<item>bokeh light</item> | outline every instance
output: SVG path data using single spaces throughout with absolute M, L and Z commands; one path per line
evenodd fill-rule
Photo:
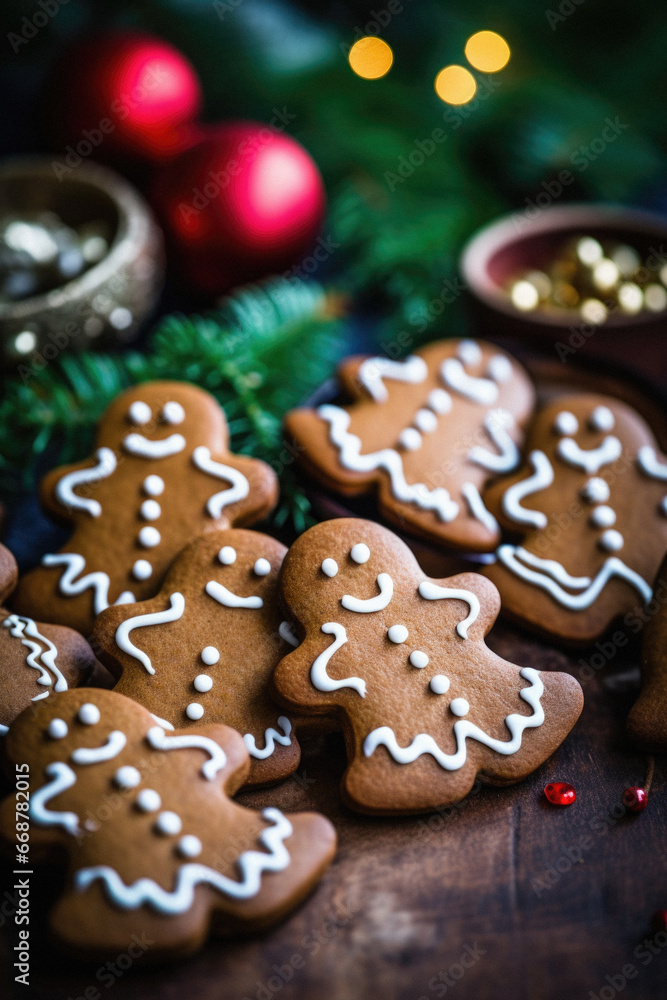
M 387 74 L 393 63 L 393 52 L 390 46 L 383 40 L 375 36 L 367 36 L 360 39 L 352 46 L 348 57 L 351 68 L 357 75 L 365 79 L 378 79 Z
M 470 64 L 479 71 L 492 73 L 497 72 L 506 66 L 510 58 L 510 48 L 504 38 L 495 32 L 484 30 L 476 33 L 469 38 L 465 47 L 465 55 Z
M 469 102 L 476 93 L 477 85 L 474 76 L 464 67 L 457 65 L 451 65 L 442 69 L 438 74 L 435 80 L 435 90 L 439 97 L 447 103 L 454 105 L 461 105 Z

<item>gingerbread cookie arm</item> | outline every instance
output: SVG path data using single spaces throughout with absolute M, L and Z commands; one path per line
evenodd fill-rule
M 93 456 L 80 462 L 56 468 L 47 475 L 40 486 L 40 499 L 43 506 L 54 518 L 62 523 L 70 524 L 81 518 L 98 518 L 103 513 L 101 502 L 94 496 L 95 484 L 110 477 L 116 470 L 118 463 L 118 456 L 112 448 L 102 446 L 97 448 Z
M 193 462 L 196 467 L 211 478 L 212 492 L 206 504 L 207 514 L 220 525 L 222 519 L 237 527 L 263 519 L 272 511 L 278 500 L 279 489 L 277 477 L 272 469 L 261 460 L 229 453 L 217 457 L 201 445 L 193 452 Z

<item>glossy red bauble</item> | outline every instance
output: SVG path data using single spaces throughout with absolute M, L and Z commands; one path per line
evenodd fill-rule
M 112 32 L 82 40 L 69 50 L 50 81 L 46 102 L 45 127 L 59 147 L 73 151 L 72 160 L 79 156 L 102 160 L 144 160 L 159 162 L 184 149 L 191 140 L 189 125 L 198 117 L 202 101 L 201 87 L 194 68 L 181 52 L 161 39 L 134 32 Z
M 546 785 L 544 789 L 544 793 L 547 799 L 553 804 L 563 806 L 569 806 L 576 800 L 576 791 L 573 785 L 565 782 L 553 782 Z
M 632 786 L 625 789 L 622 796 L 623 805 L 630 810 L 634 812 L 641 812 L 648 806 L 648 795 L 644 789 L 636 786 Z
M 179 268 L 194 288 L 206 294 L 216 294 L 234 285 L 287 270 L 311 250 L 320 229 L 325 211 L 325 195 L 321 176 L 311 156 L 297 141 L 276 129 L 260 123 L 246 122 L 203 127 L 201 140 L 160 169 L 153 191 L 153 202 L 168 233 Z M 329 252 L 319 247 L 320 254 L 304 265 L 304 274 L 314 271 Z

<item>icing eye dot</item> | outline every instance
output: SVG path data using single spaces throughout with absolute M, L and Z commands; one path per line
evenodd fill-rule
M 53 739 L 62 739 L 68 734 L 68 727 L 65 721 L 59 718 L 54 718 L 49 724 L 47 731 L 49 736 Z
M 163 493 L 165 486 L 164 480 L 159 476 L 155 474 L 148 475 L 143 483 L 143 489 L 146 495 L 153 497 L 159 496 Z
M 409 661 L 413 667 L 420 669 L 424 668 L 428 665 L 429 661 L 428 655 L 422 651 L 414 650 L 409 657 Z
M 140 511 L 141 516 L 146 520 L 154 520 L 160 517 L 161 513 L 161 508 L 159 503 L 156 500 L 150 499 L 145 501 L 141 504 Z
M 616 514 L 612 508 L 606 505 L 602 505 L 595 508 L 592 513 L 589 520 L 590 524 L 595 527 L 606 528 L 613 526 L 616 520 Z
M 512 372 L 512 365 L 508 358 L 502 355 L 496 355 L 490 359 L 487 369 L 488 376 L 494 381 L 498 383 L 502 383 L 506 382 L 511 378 Z
M 458 358 L 466 365 L 476 365 L 481 361 L 482 353 L 477 343 L 471 340 L 462 340 L 459 345 L 458 350 Z
M 332 558 L 325 558 L 321 565 L 321 570 L 327 577 L 332 578 L 336 576 L 339 568 L 337 562 Z
M 200 652 L 202 662 L 208 666 L 218 663 L 220 656 L 219 652 L 215 646 L 207 646 Z
M 399 445 L 405 449 L 411 451 L 419 449 L 422 443 L 422 438 L 419 432 L 415 428 L 407 427 L 400 434 L 398 440 Z
M 592 412 L 589 419 L 589 425 L 592 430 L 603 432 L 611 431 L 615 425 L 615 419 L 611 410 L 605 406 L 598 406 Z
M 604 503 L 609 500 L 610 494 L 609 486 L 601 477 L 592 477 L 584 486 L 581 491 L 581 495 L 583 499 L 592 504 Z
M 204 714 L 204 709 L 202 705 L 198 703 L 194 702 L 187 706 L 186 710 L 186 714 L 188 718 L 194 721 L 201 719 Z
M 114 780 L 117 786 L 122 789 L 130 789 L 136 787 L 141 781 L 141 776 L 139 771 L 135 767 L 127 765 L 120 768 L 114 773 Z
M 231 565 L 236 561 L 237 555 L 235 549 L 230 546 L 223 546 L 218 553 L 218 559 L 222 565 Z
M 165 811 L 159 814 L 155 823 L 155 827 L 156 831 L 165 835 L 177 835 L 182 830 L 182 822 L 178 814 L 172 811 Z
M 139 559 L 134 564 L 132 570 L 132 574 L 136 580 L 144 580 L 149 578 L 152 574 L 152 566 L 147 560 Z
M 566 435 L 570 436 L 576 434 L 579 428 L 579 424 L 575 415 L 568 411 L 561 411 L 556 417 L 554 423 L 554 429 L 556 433 L 562 436 Z
M 448 413 L 451 409 L 452 403 L 450 395 L 443 389 L 439 388 L 434 388 L 429 394 L 427 400 L 428 406 L 436 413 L 440 415 Z
M 138 540 L 143 547 L 150 548 L 157 546 L 161 540 L 160 532 L 155 528 L 151 526 L 145 526 L 139 531 Z
M 415 416 L 415 421 L 416 426 L 421 432 L 426 433 L 433 432 L 437 427 L 437 419 L 434 413 L 428 409 L 419 409 Z
M 80 708 L 78 714 L 78 718 L 80 722 L 86 725 L 94 725 L 98 723 L 100 719 L 100 712 L 96 705 L 89 703 L 85 703 Z
M 614 552 L 619 551 L 624 546 L 624 540 L 622 534 L 618 531 L 614 529 L 609 529 L 604 531 L 600 538 L 598 543 L 601 549 Z
M 407 639 L 409 634 L 407 628 L 403 625 L 393 625 L 388 629 L 387 636 L 390 641 L 397 644 L 404 643 Z
M 185 835 L 179 840 L 177 849 L 179 854 L 184 857 L 191 858 L 198 857 L 202 851 L 202 844 L 198 837 L 191 835 Z
M 370 551 L 367 545 L 363 543 L 357 543 L 352 548 L 350 552 L 350 556 L 353 561 L 358 564 L 364 564 L 370 559 Z
M 185 418 L 185 413 L 184 409 L 180 403 L 173 401 L 168 401 L 163 407 L 161 413 L 161 417 L 164 422 L 173 425 L 181 424 Z
M 195 678 L 193 684 L 196 691 L 203 693 L 210 691 L 213 685 L 213 680 L 209 675 L 201 674 Z
M 149 405 L 142 401 L 136 400 L 129 406 L 128 414 L 130 421 L 135 425 L 144 425 L 150 422 L 152 417 L 152 412 Z
M 449 678 L 444 675 L 435 675 L 431 680 L 429 685 L 432 692 L 438 695 L 444 694 L 449 690 L 450 684 Z M 458 701 L 463 699 L 454 699 Z
M 468 714 L 469 710 L 469 703 L 463 698 L 455 698 L 450 703 L 449 707 L 451 712 L 458 717 L 462 717 Z
M 264 558 L 258 558 L 254 565 L 254 573 L 259 576 L 264 576 L 268 575 L 271 571 L 271 566 L 268 560 Z
M 155 812 L 161 808 L 161 798 L 158 792 L 152 789 L 143 789 L 138 795 L 136 801 L 136 806 L 140 811 L 148 813 Z

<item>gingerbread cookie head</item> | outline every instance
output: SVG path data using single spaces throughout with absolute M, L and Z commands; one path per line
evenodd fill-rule
M 50 699 L 17 720 L 5 742 L 12 773 L 19 762 L 25 768 L 29 787 L 30 858 L 67 859 L 67 880 L 50 916 L 51 933 L 65 949 L 88 958 L 119 953 L 135 933 L 152 941 L 144 961 L 191 953 L 204 942 L 211 928 L 222 933 L 263 927 L 282 916 L 311 889 L 332 857 L 336 838 L 326 818 L 305 813 L 290 817 L 271 807 L 261 813 L 241 807 L 229 799 L 247 774 L 248 758 L 241 736 L 224 726 L 208 726 L 194 731 L 165 731 L 143 707 L 114 692 L 81 688 Z M 13 794 L 0 808 L 0 832 L 7 843 L 16 849 L 16 799 Z
M 616 619 L 651 598 L 651 583 L 667 545 L 667 461 L 661 456 L 654 436 L 643 418 L 628 406 L 607 396 L 581 394 L 555 399 L 542 409 L 529 436 L 527 465 L 514 476 L 492 486 L 484 500 L 507 529 L 525 536 L 521 544 L 502 544 L 497 551 L 497 562 L 485 571 L 500 590 L 504 611 L 521 622 L 566 641 L 582 643 L 594 640 Z
M 631 710 L 628 720 L 628 731 L 635 742 L 648 749 L 662 751 L 667 750 L 667 555 L 661 565 L 654 583 L 653 596 L 644 609 L 630 619 L 630 628 L 634 632 L 643 627 L 642 664 L 641 668 L 642 682 L 641 695 Z
M 347 804 L 362 812 L 388 814 L 426 811 L 458 801 L 469 792 L 478 774 L 491 783 L 516 782 L 534 770 L 558 747 L 580 715 L 583 699 L 580 685 L 569 675 L 521 668 L 498 657 L 483 642 L 500 609 L 497 589 L 481 576 L 472 572 L 437 581 L 426 578 L 407 546 L 387 529 L 362 519 L 341 519 L 318 524 L 299 538 L 285 557 L 280 584 L 287 611 L 297 624 L 304 641 L 278 665 L 274 678 L 276 692 L 285 704 L 318 717 L 337 717 L 345 735 L 349 764 L 341 789 Z
M 154 382 L 135 387 L 118 396 L 101 420 L 94 458 L 53 471 L 44 481 L 41 497 L 50 513 L 73 524 L 73 534 L 61 552 L 46 554 L 41 567 L 21 580 L 16 600 L 19 610 L 30 604 L 45 618 L 68 624 L 89 635 L 94 617 L 111 604 L 139 601 L 155 594 L 173 557 L 193 537 L 210 526 L 242 525 L 267 515 L 277 499 L 277 480 L 272 470 L 259 460 L 231 454 L 227 449 L 227 429 L 223 411 L 213 397 L 195 386 L 176 382 Z
M 147 602 L 110 608 L 97 617 L 94 640 L 102 659 L 119 679 L 115 690 L 141 703 L 167 726 L 195 728 L 204 723 L 222 722 L 240 731 L 251 758 L 249 785 L 260 785 L 283 779 L 296 770 L 301 755 L 291 719 L 274 703 L 269 694 L 269 682 L 275 666 L 292 646 L 278 604 L 277 578 L 286 550 L 279 542 L 259 532 L 233 529 L 207 532 L 186 547 L 172 565 L 160 592 Z
M 4 736 L 13 720 L 27 707 L 48 697 L 55 692 L 60 692 L 84 682 L 96 664 L 95 656 L 87 643 L 77 632 L 63 627 L 46 625 L 34 621 L 30 616 L 13 613 L 0 605 L 0 736 Z M 0 545 L 0 601 L 4 602 L 15 587 L 18 572 L 14 557 L 8 549 Z
M 534 406 L 534 390 L 526 372 L 515 360 L 492 344 L 467 340 L 447 340 L 431 344 L 401 362 L 382 358 L 350 358 L 342 364 L 339 374 L 343 391 L 355 401 L 350 406 L 324 405 L 314 410 L 295 410 L 286 417 L 286 432 L 301 449 L 300 459 L 308 470 L 328 487 L 349 496 L 377 490 L 380 511 L 388 520 L 411 532 L 464 550 L 493 551 L 500 538 L 498 525 L 481 500 L 480 491 L 489 479 L 518 466 L 524 426 Z

